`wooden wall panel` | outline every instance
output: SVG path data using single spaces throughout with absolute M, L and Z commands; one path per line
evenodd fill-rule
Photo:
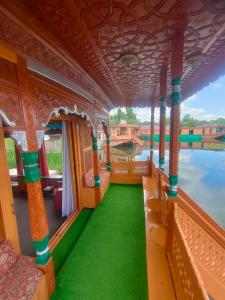
M 22 110 L 20 103 L 19 93 L 15 91 L 7 88 L 7 87 L 0 85 L 0 111 L 1 111 L 6 115 L 9 120 L 14 122 L 16 125 L 16 127 L 20 127 L 18 128 L 24 127 L 24 122 Z
M 18 81 L 17 74 L 16 64 L 13 63 L 0 57 L 0 71 L 1 69 L 0 75 L 0 79 L 1 81 L 5 81 L 13 84 L 18 85 Z
M 84 127 L 83 125 L 82 130 L 82 149 L 83 155 L 84 167 L 83 174 L 87 173 L 89 170 L 93 168 L 92 148 L 91 130 L 89 127 Z

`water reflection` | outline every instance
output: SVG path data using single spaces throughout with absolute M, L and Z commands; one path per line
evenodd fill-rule
M 183 189 L 188 194 L 221 225 L 225 228 L 225 143 L 202 143 L 201 148 L 193 142 L 191 149 L 181 144 L 180 154 L 179 177 L 179 184 Z M 146 160 L 149 156 L 149 149 L 135 146 L 127 146 L 129 149 L 128 153 L 126 147 L 112 148 L 112 155 L 114 160 L 125 160 L 129 159 L 142 160 Z M 169 151 L 166 150 L 165 165 L 165 171 L 168 175 Z M 158 160 L 159 152 L 157 148 L 154 152 L 154 159 L 158 165 Z

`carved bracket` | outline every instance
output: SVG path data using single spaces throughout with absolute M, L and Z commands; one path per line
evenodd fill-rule
M 42 144 L 44 140 L 45 133 L 44 129 L 42 132 L 42 130 L 38 130 L 37 132 L 36 130 L 36 135 L 37 139 L 38 149 L 41 149 Z
M 24 152 L 27 151 L 28 151 L 28 147 L 27 143 L 26 132 L 24 131 L 16 131 L 11 133 L 10 132 L 10 137 L 15 141 L 17 145 L 21 147 Z
M 0 118 L 2 118 L 2 119 L 5 123 L 7 125 L 11 127 L 15 127 L 16 123 L 15 125 L 15 122 L 10 121 L 4 112 L 0 110 Z

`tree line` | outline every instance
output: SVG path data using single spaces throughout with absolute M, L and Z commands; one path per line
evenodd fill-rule
M 133 110 L 133 108 L 126 108 L 124 112 L 120 107 L 115 114 L 110 116 L 110 124 L 113 125 L 117 125 L 124 121 L 128 124 L 141 125 L 150 125 L 150 121 L 143 121 L 139 120 Z M 220 117 L 214 120 L 208 120 L 210 121 L 205 120 L 201 120 L 193 118 L 190 114 L 186 114 L 181 120 L 181 127 L 185 127 L 190 128 L 198 126 L 209 125 L 220 125 L 225 126 L 225 118 Z M 166 124 L 169 125 L 170 123 L 170 118 L 166 118 Z M 157 122 L 154 123 L 158 124 Z

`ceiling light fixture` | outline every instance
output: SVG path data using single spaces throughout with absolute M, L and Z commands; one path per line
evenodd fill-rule
M 138 59 L 136 55 L 134 54 L 125 54 L 120 57 L 120 61 L 123 66 L 130 67 L 138 63 Z

